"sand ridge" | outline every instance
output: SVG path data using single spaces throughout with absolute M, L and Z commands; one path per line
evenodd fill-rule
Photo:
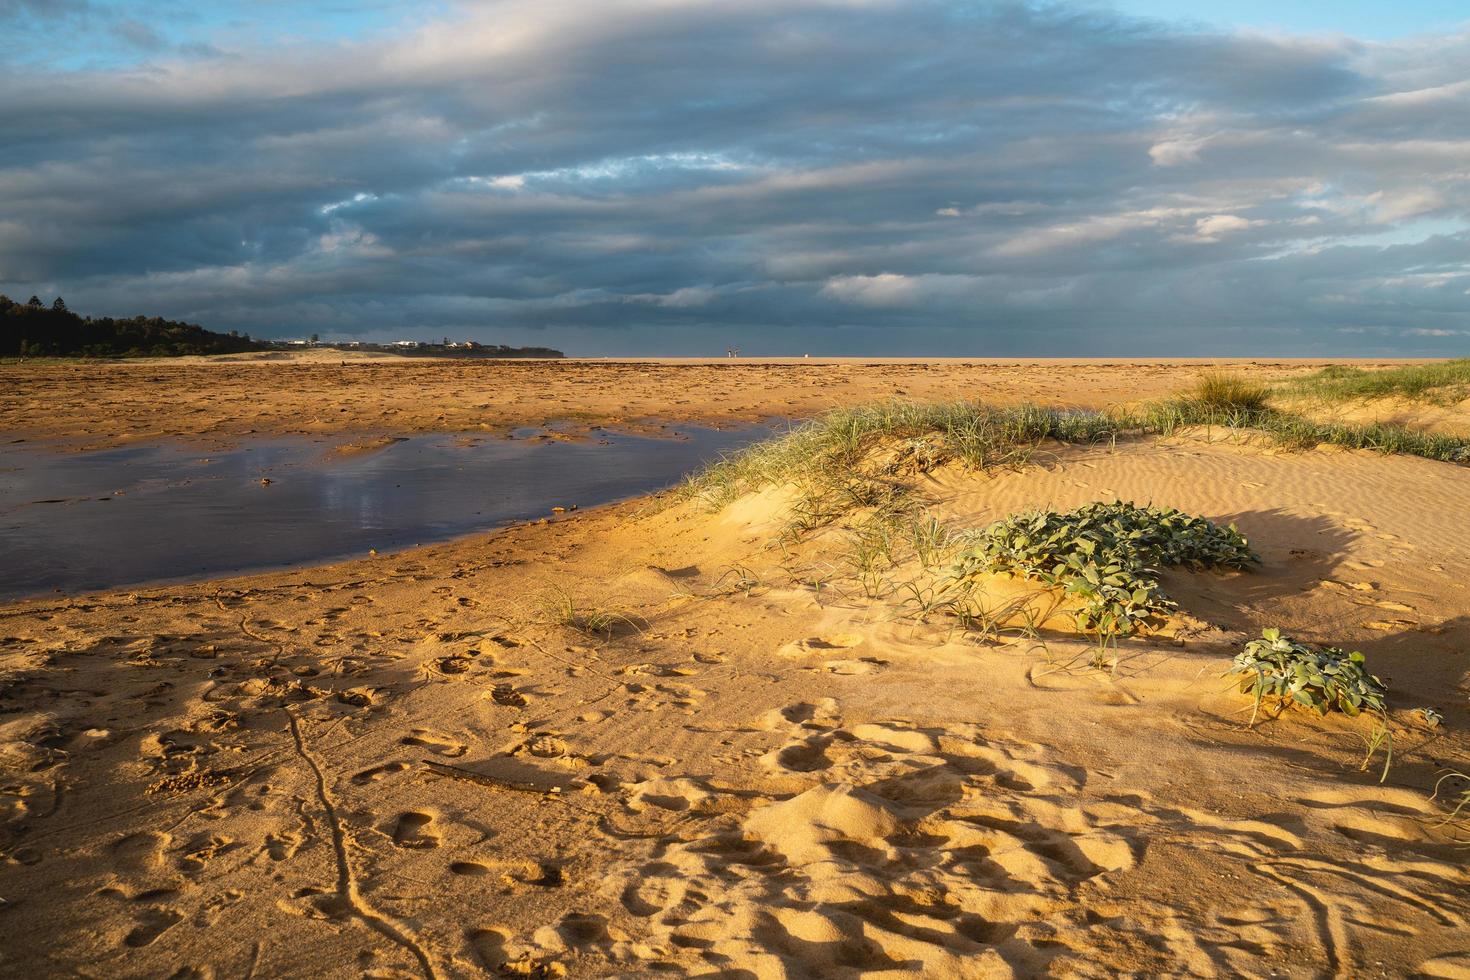
M 1284 453 L 1207 435 L 1053 452 L 1044 466 L 987 475 L 946 467 L 920 479 L 923 496 L 943 516 L 973 524 L 1021 507 L 1123 497 L 1237 521 L 1265 560 L 1256 573 L 1169 575 L 1182 617 L 1163 637 L 1123 644 L 1113 670 L 1091 669 L 1087 641 L 1060 633 L 986 643 L 841 583 L 839 533 L 772 548 L 784 495 L 769 491 L 710 514 L 698 502 L 636 501 L 493 535 L 316 569 L 149 590 L 26 602 L 0 608 L 2 926 L 45 941 L 6 945 L 4 972 L 216 976 L 750 975 L 763 977 L 1083 975 L 1458 975 L 1470 967 L 1466 863 L 1427 797 L 1438 771 L 1469 756 L 1470 606 L 1459 571 L 1470 542 L 1462 525 L 1423 519 L 1470 509 L 1470 486 L 1456 466 L 1355 452 Z M 1361 724 L 1295 715 L 1247 731 L 1242 701 L 1220 676 L 1238 642 L 1268 624 L 1364 650 L 1392 687 L 1397 758 L 1386 783 L 1362 770 Z M 1422 703 L 1444 711 L 1444 728 L 1426 731 L 1407 715 Z

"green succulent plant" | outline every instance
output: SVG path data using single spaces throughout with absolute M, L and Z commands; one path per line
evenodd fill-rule
M 1386 711 L 1387 688 L 1381 680 L 1367 671 L 1364 654 L 1326 646 L 1314 647 L 1298 642 L 1274 628 L 1264 629 L 1261 638 L 1248 642 L 1235 659 L 1226 676 L 1240 675 L 1240 692 L 1254 695 L 1255 704 L 1251 720 L 1253 724 L 1264 702 L 1284 708 L 1296 706 L 1314 710 L 1323 716 L 1333 709 L 1354 717 L 1366 709 L 1383 715 Z
M 1124 636 L 1147 629 L 1163 620 L 1178 606 L 1159 588 L 1158 569 L 1177 566 L 1199 569 L 1223 567 L 1241 569 L 1259 561 L 1241 532 L 1171 508 L 1140 507 L 1121 501 L 1089 504 L 1069 512 L 1041 511 L 1019 514 L 997 521 L 973 535 L 950 572 L 955 579 L 966 581 L 984 573 L 1007 573 L 1062 588 L 1083 602 L 1076 619 L 1080 629 L 1108 636 Z

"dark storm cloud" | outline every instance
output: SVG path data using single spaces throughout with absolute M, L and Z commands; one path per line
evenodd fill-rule
M 609 3 L 480 3 L 400 37 L 352 43 L 305 42 L 104 71 L 0 70 L 0 291 L 63 293 L 74 308 L 122 313 L 146 310 L 267 335 L 461 335 L 556 344 L 579 352 L 702 352 L 739 342 L 748 352 L 979 353 L 1452 352 L 1470 339 L 1470 81 L 1470 38 L 1369 45 L 1341 39 L 1195 34 L 1064 5 L 850 2 L 707 4 L 631 0 Z

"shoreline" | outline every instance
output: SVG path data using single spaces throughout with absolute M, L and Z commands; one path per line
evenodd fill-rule
M 47 441 L 82 449 L 129 445 L 160 437 L 185 438 L 203 446 L 223 446 L 251 434 L 329 436 L 343 439 L 397 437 L 428 432 L 483 432 L 496 435 L 561 420 L 580 433 L 602 425 L 648 435 L 673 425 L 755 424 L 772 417 L 810 417 L 832 408 L 892 398 L 930 400 L 976 399 L 1001 404 L 1028 402 L 1100 409 L 1165 396 L 1191 386 L 1200 368 L 1226 360 L 881 360 L 575 360 L 480 363 L 368 358 L 355 362 L 316 358 L 297 361 L 48 362 L 0 364 L 0 429 L 10 440 Z M 1293 377 L 1330 361 L 1277 359 L 1267 362 L 1240 361 L 1266 380 Z

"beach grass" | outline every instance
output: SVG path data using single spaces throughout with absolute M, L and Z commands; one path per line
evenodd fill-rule
M 1216 371 L 1201 374 L 1192 393 L 1187 397 L 1202 409 L 1223 412 L 1259 412 L 1265 410 L 1272 390 L 1267 385 L 1252 381 L 1238 374 Z
M 1127 410 L 1094 411 L 1022 405 L 992 406 L 976 402 L 925 403 L 892 401 L 835 410 L 723 459 L 688 478 L 678 491 L 683 498 L 701 498 L 717 508 L 747 493 L 773 486 L 795 486 L 799 492 L 793 511 L 797 531 L 823 525 L 836 516 L 860 508 L 897 508 L 901 492 L 897 472 L 920 472 L 953 460 L 978 470 L 1025 466 L 1046 441 L 1087 446 L 1124 439 L 1172 435 L 1184 429 L 1207 427 L 1227 428 L 1244 437 L 1255 433 L 1287 448 L 1304 449 L 1324 444 L 1459 463 L 1470 462 L 1470 439 L 1378 423 L 1358 424 L 1317 420 L 1269 407 L 1255 385 L 1207 376 L 1193 393 Z M 885 458 L 875 465 L 874 454 Z
M 1442 362 L 1374 370 L 1341 366 L 1330 366 L 1316 373 L 1290 382 L 1285 390 L 1292 393 L 1312 396 L 1331 401 L 1369 400 L 1390 397 L 1444 404 L 1455 403 L 1470 394 L 1470 357 Z

